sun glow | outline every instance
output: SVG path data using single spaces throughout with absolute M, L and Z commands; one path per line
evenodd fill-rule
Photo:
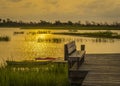
M 46 34 L 42 34 L 37 37 L 40 38 L 45 39 L 46 38 Z
M 53 37 L 52 36 L 52 34 L 41 34 L 36 37 L 38 38 L 45 39 Z

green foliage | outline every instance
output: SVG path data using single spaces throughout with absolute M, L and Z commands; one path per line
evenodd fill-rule
M 68 82 L 67 69 L 67 65 L 65 64 L 60 64 L 50 63 L 52 64 L 43 65 L 45 66 L 41 65 L 38 67 L 33 67 L 29 68 L 25 67 L 26 68 L 22 67 L 11 67 L 1 68 L 0 71 L 0 86 L 68 86 Z

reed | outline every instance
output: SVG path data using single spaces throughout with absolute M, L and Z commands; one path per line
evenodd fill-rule
M 32 68 L 28 67 L 30 68 L 24 67 L 26 68 L 22 67 L 23 68 L 19 67 L 10 67 L 0 68 L 0 86 L 66 86 L 70 85 L 68 83 L 67 66 L 66 64 L 58 64 L 52 63 L 50 64 L 45 65 L 41 65 L 38 67 L 30 67 Z

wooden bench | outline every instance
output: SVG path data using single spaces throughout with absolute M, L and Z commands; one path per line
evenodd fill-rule
M 79 68 L 80 65 L 84 62 L 85 54 L 85 45 L 81 45 L 81 50 L 77 50 L 76 47 L 75 41 L 71 41 L 73 42 L 70 42 L 64 45 L 64 60 L 67 60 L 68 62 L 69 69 L 70 67 L 71 69 L 74 64 L 77 64 L 77 68 Z
M 81 45 L 81 50 L 77 50 L 76 47 L 75 41 L 71 41 L 73 42 L 70 42 L 64 45 L 64 60 L 68 61 L 68 77 L 70 84 L 70 86 L 81 86 L 82 83 L 87 73 L 87 71 L 80 70 L 80 65 L 84 62 L 85 54 L 85 45 Z

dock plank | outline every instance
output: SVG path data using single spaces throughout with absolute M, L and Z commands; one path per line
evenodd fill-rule
M 84 70 L 88 71 L 88 73 L 84 80 L 82 84 L 82 86 L 120 86 L 120 54 L 98 54 L 94 55 L 90 54 L 92 55 L 86 55 L 85 62 L 79 69 L 80 70 Z

